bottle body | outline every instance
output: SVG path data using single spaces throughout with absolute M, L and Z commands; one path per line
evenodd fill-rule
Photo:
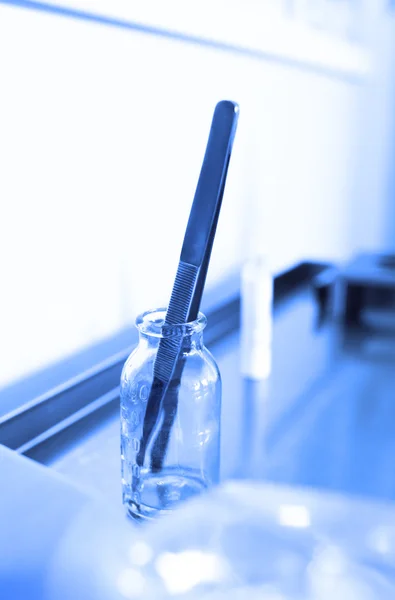
M 139 329 L 140 339 L 138 346 L 125 363 L 121 378 L 121 454 L 123 501 L 130 515 L 143 518 L 151 518 L 172 509 L 181 502 L 201 492 L 219 481 L 221 383 L 218 368 L 212 356 L 204 346 L 202 333 L 206 320 L 202 314 L 196 322 L 179 326 L 164 325 L 165 310 L 159 309 L 142 314 L 136 322 Z M 170 338 L 179 345 L 179 355 L 171 378 L 167 385 L 157 381 L 155 363 L 162 340 Z M 155 391 L 159 384 L 161 393 L 155 397 Z

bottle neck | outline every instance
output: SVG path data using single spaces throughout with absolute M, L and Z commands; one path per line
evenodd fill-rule
M 203 313 L 199 313 L 198 317 L 193 321 L 181 324 L 173 324 L 166 321 L 167 315 L 167 311 L 163 308 L 148 311 L 139 315 L 136 319 L 136 326 L 140 334 L 140 342 L 143 342 L 153 348 L 159 347 L 160 340 L 173 340 L 176 346 L 182 346 L 184 353 L 186 349 L 199 349 L 203 348 L 203 338 L 202 334 L 207 322 L 206 318 Z
M 181 344 L 183 352 L 189 352 L 203 349 L 204 345 L 203 336 L 203 331 L 199 331 L 180 337 L 166 338 L 169 339 L 177 340 L 177 343 Z M 158 348 L 161 339 L 167 339 L 156 336 L 150 335 L 146 333 L 140 332 L 139 335 L 139 342 L 143 344 L 147 345 L 152 348 Z
M 194 333 L 190 335 L 187 335 L 182 338 L 182 348 L 184 352 L 192 351 L 196 350 L 200 350 L 204 347 L 203 338 L 203 333 L 201 330 L 200 332 Z

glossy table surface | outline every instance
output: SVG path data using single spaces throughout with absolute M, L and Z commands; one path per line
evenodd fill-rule
M 240 376 L 239 333 L 234 332 L 210 349 L 218 362 L 223 380 L 222 429 L 222 480 L 245 477 L 290 485 L 306 486 L 348 494 L 387 500 L 395 499 L 395 471 L 392 465 L 395 452 L 395 338 L 389 333 L 385 321 L 374 335 L 366 336 L 361 333 L 346 332 L 329 323 L 319 325 L 312 293 L 309 288 L 304 288 L 282 302 L 275 310 L 272 373 L 268 381 L 255 382 Z M 89 488 L 116 503 L 120 502 L 119 449 L 119 417 L 115 415 L 50 465 L 73 481 Z
M 275 308 L 272 375 L 268 381 L 255 382 L 239 376 L 239 337 L 236 331 L 211 348 L 219 364 L 223 380 L 222 443 L 222 479 L 256 480 L 233 490 L 239 499 L 231 510 L 239 519 L 239 506 L 248 511 L 251 502 L 255 503 L 256 519 L 264 519 L 266 529 L 275 527 L 282 506 L 287 506 L 286 513 L 309 530 L 306 508 L 313 522 L 324 523 L 332 544 L 341 543 L 365 551 L 373 538 L 375 555 L 368 560 L 379 558 L 379 571 L 391 570 L 395 553 L 394 513 L 395 473 L 393 462 L 395 439 L 395 368 L 394 315 L 371 315 L 378 330 L 369 336 L 359 332 L 345 332 L 332 324 L 319 325 L 311 291 L 306 287 Z M 119 439 L 119 417 L 116 413 L 46 467 L 0 446 L 0 465 L 2 484 L 0 499 L 0 597 L 60 600 L 111 600 L 123 597 L 116 584 L 123 568 L 130 574 L 127 558 L 130 546 L 139 534 L 139 528 L 126 518 L 121 506 Z M 165 548 L 179 531 L 177 510 L 172 524 L 164 521 L 148 534 Z M 213 493 L 217 498 L 218 520 L 211 511 L 210 497 L 195 505 L 197 512 L 204 510 L 213 526 L 221 527 L 222 504 L 228 496 L 226 486 Z M 287 553 L 288 532 L 280 547 Z M 257 536 L 250 543 L 264 542 L 265 536 Z M 357 600 L 377 597 L 360 593 Z M 244 527 L 243 534 L 257 530 Z M 179 542 L 184 549 L 185 535 Z M 393 599 L 392 588 L 387 598 Z

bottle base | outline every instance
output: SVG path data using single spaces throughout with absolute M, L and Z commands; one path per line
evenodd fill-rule
M 170 468 L 162 469 L 161 473 L 147 473 L 141 480 L 139 487 L 141 491 L 130 494 L 128 490 L 124 490 L 123 501 L 127 511 L 128 516 L 136 520 L 150 520 L 170 513 L 183 502 L 204 492 L 208 487 L 206 483 L 202 480 L 201 473 L 190 470 L 180 473 L 178 468 Z

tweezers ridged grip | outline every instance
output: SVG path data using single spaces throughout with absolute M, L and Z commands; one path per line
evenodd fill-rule
M 172 325 L 181 324 L 186 324 L 191 299 L 194 291 L 198 273 L 198 268 L 194 265 L 181 261 L 180 260 L 178 267 L 176 276 L 166 316 L 165 322 Z
M 180 261 L 177 272 L 169 305 L 166 316 L 165 323 L 171 325 L 186 324 L 190 302 L 194 291 L 196 282 L 198 275 L 198 269 L 196 266 Z M 154 368 L 154 376 L 166 383 L 170 381 L 183 338 L 175 337 L 177 338 L 162 338 L 160 341 Z
M 157 357 L 154 368 L 154 377 L 155 377 L 164 383 L 168 383 L 171 379 L 173 370 L 180 350 L 180 340 L 176 339 L 172 339 L 161 339 L 159 345 Z

